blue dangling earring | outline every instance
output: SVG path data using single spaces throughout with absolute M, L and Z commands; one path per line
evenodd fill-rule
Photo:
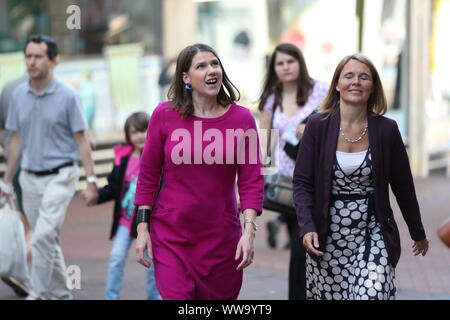
M 185 89 L 188 91 L 193 91 L 193 88 L 190 83 L 186 83 L 188 84 L 185 84 Z

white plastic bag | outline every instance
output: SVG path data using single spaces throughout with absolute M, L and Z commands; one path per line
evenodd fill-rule
M 11 196 L 7 199 L 3 196 L 0 200 L 0 212 L 0 276 L 6 276 L 15 275 L 18 270 L 26 270 L 27 263 L 26 258 L 26 244 L 24 228 L 20 218 L 20 214 L 17 210 L 12 198 Z

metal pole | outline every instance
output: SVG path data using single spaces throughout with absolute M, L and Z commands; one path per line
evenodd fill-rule
M 179 52 L 182 49 L 186 46 L 195 43 L 197 32 L 197 4 L 190 0 L 163 0 L 163 50 L 165 58 L 170 58 L 176 56 Z
M 426 147 L 426 124 L 425 109 L 429 79 L 429 46 L 431 14 L 431 0 L 410 0 L 408 10 L 409 50 L 409 84 L 410 100 L 409 121 L 409 146 L 411 167 L 413 175 L 419 177 L 424 177 L 428 176 L 428 151 Z
M 363 47 L 363 39 L 364 15 L 364 1 L 366 0 L 357 0 L 356 7 L 356 12 L 358 19 L 359 24 L 358 37 L 358 51 L 361 52 Z

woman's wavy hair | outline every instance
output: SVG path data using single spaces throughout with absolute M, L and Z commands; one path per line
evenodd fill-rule
M 217 103 L 225 108 L 231 103 L 240 99 L 240 95 L 239 91 L 230 80 L 227 75 L 220 59 L 214 49 L 207 45 L 198 43 L 186 47 L 182 50 L 177 59 L 176 71 L 168 92 L 168 99 L 172 102 L 172 106 L 179 111 L 182 116 L 188 116 L 194 114 L 194 109 L 192 96 L 192 92 L 185 89 L 185 84 L 183 81 L 183 73 L 188 72 L 191 66 L 193 58 L 198 52 L 210 52 L 218 59 L 222 72 L 222 85 L 217 97 Z
M 346 64 L 351 60 L 356 60 L 366 65 L 370 70 L 372 77 L 372 92 L 368 100 L 367 105 L 368 112 L 374 116 L 383 115 L 387 112 L 387 103 L 380 77 L 374 65 L 367 57 L 360 53 L 356 53 L 345 57 L 342 59 L 336 68 L 328 92 L 321 105 L 318 112 L 324 114 L 331 113 L 340 103 L 340 94 L 336 89 L 342 71 Z
M 310 77 L 303 54 L 297 46 L 287 43 L 282 43 L 275 48 L 270 60 L 261 96 L 260 95 L 258 109 L 263 110 L 268 97 L 272 94 L 274 94 L 275 100 L 274 98 L 273 111 L 276 106 L 280 106 L 281 110 L 283 110 L 282 103 L 282 85 L 277 76 L 275 70 L 275 65 L 276 55 L 278 52 L 290 55 L 298 61 L 300 65 L 299 72 L 299 76 L 297 80 L 297 104 L 302 107 L 307 101 L 314 83 L 314 80 Z

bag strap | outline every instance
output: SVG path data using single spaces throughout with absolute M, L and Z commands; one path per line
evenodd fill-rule
M 268 138 L 267 151 L 266 155 L 269 157 L 271 157 L 271 131 L 273 127 L 274 115 L 275 114 L 272 114 L 271 121 L 269 129 Z
M 272 158 L 271 157 L 271 131 L 273 127 L 274 120 L 276 108 L 276 102 L 274 101 L 272 109 L 272 114 L 271 119 L 268 136 L 268 141 L 266 153 L 266 157 Z

